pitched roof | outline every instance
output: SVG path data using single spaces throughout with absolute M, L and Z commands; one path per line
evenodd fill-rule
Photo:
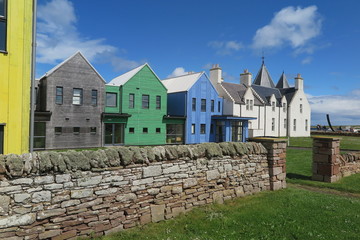
M 285 96 L 288 103 L 289 105 L 296 92 L 296 90 L 293 86 L 292 88 L 289 88 L 279 89 L 282 95 Z
M 276 86 L 276 88 L 288 88 L 290 87 L 287 79 L 284 73 L 285 72 L 283 72 Z
M 267 69 L 264 63 L 265 62 L 263 62 L 261 67 L 257 74 L 255 79 L 252 85 L 257 85 L 267 87 L 274 88 L 275 86 Z
M 129 80 L 136 74 L 144 67 L 149 64 L 146 63 L 133 69 L 111 80 L 107 85 L 110 85 L 119 86 L 123 85 Z
M 221 83 L 221 84 L 234 100 L 236 104 L 245 104 L 244 97 L 244 95 L 248 88 L 243 84 L 239 84 L 224 82 Z M 254 105 L 262 105 L 261 101 L 258 99 L 256 95 L 255 96 L 254 101 Z
M 77 51 L 77 52 L 68 58 L 64 60 L 64 61 L 57 65 L 53 68 L 51 69 L 42 76 L 39 79 L 39 80 L 45 77 L 47 77 L 55 72 L 66 63 L 75 57 L 78 56 L 82 57 L 87 63 L 101 79 L 105 84 L 106 82 L 102 76 L 100 74 L 92 65 L 85 57 L 80 51 Z
M 274 94 L 276 99 L 277 99 L 278 102 L 278 104 L 282 97 L 282 95 L 279 89 L 266 87 L 255 85 L 250 86 L 255 90 L 258 95 L 268 104 L 266 105 L 270 105 L 270 101 L 269 101 L 272 94 Z
M 161 81 L 168 90 L 168 93 L 171 93 L 188 91 L 194 84 L 204 73 L 205 72 L 200 72 L 196 73 L 192 73 L 176 77 L 165 79 Z

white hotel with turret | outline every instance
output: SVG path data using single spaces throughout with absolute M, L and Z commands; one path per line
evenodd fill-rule
M 252 74 L 246 70 L 240 76 L 240 83 L 238 84 L 225 82 L 222 77 L 222 70 L 218 65 L 214 65 L 210 72 L 210 77 L 211 81 L 217 90 L 220 96 L 224 98 L 223 115 L 242 117 L 252 117 L 257 119 L 249 121 L 249 137 L 258 137 L 262 136 L 273 137 L 284 137 L 288 136 L 293 137 L 310 136 L 311 111 L 310 106 L 304 91 L 304 86 L 303 79 L 299 73 L 295 79 L 295 87 L 290 87 L 287 79 L 283 72 L 279 80 L 275 85 L 263 61 L 261 68 L 252 82 Z

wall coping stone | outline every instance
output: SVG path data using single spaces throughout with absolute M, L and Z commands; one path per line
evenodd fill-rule
M 289 141 L 286 139 L 278 138 L 262 137 L 256 137 L 254 138 L 249 138 L 250 141 L 263 142 L 276 142 L 276 143 L 280 142 L 281 143 Z
M 343 138 L 336 137 L 332 137 L 318 136 L 311 136 L 311 138 L 316 139 L 318 139 L 326 141 L 337 141 L 342 139 Z

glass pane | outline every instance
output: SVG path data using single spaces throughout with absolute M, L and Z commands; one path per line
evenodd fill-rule
M 148 109 L 149 107 L 149 95 L 142 95 L 142 108 L 144 108 Z
M 34 148 L 37 149 L 41 149 L 45 148 L 45 137 L 34 137 Z
M 0 50 L 1 50 L 5 51 L 6 49 L 5 50 L 6 44 L 6 23 L 1 21 L 0 22 Z
M 114 134 L 114 144 L 119 144 L 123 143 L 123 124 L 113 124 L 115 125 Z
M 5 16 L 5 0 L 0 0 L 0 16 Z
M 61 87 L 56 87 L 56 95 L 63 95 L 63 88 Z
M 105 124 L 105 144 L 112 144 L 112 124 Z
M 46 134 L 46 123 L 44 122 L 35 122 L 34 125 L 34 136 L 45 136 Z
M 62 104 L 63 100 L 62 102 L 62 96 L 56 96 L 56 104 Z
M 111 107 L 115 107 L 117 106 L 116 103 L 117 94 L 115 93 L 106 93 L 106 106 Z
M 80 97 L 78 97 L 74 96 L 73 99 L 73 104 L 80 105 L 81 101 L 80 103 Z

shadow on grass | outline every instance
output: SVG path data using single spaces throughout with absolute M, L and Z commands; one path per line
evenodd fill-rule
M 311 176 L 307 176 L 294 173 L 287 173 L 286 176 L 287 178 L 292 179 L 296 179 L 307 180 L 311 180 Z

